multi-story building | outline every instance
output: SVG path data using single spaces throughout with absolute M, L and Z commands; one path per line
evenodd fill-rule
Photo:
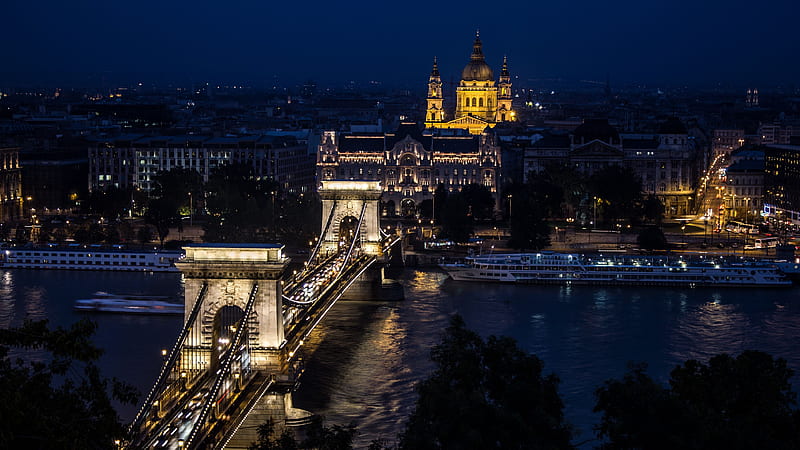
M 384 189 L 382 211 L 383 216 L 417 216 L 421 202 L 433 199 L 433 194 L 439 184 L 451 192 L 457 192 L 467 185 L 478 184 L 485 186 L 495 198 L 495 205 L 499 205 L 498 178 L 501 166 L 501 152 L 494 135 L 488 132 L 480 135 L 456 134 L 446 134 L 441 130 L 429 130 L 424 133 L 416 123 L 402 123 L 395 133 L 342 133 L 328 130 L 323 133 L 317 159 L 318 180 L 379 180 Z
M 775 220 L 789 222 L 795 226 L 800 226 L 800 146 L 788 145 L 769 145 L 764 147 L 765 155 L 765 177 L 764 181 L 765 191 L 763 214 Z
M 742 159 L 728 166 L 726 170 L 726 204 L 736 219 L 753 220 L 757 218 L 764 202 L 764 189 L 765 167 L 763 159 Z
M 448 128 L 467 129 L 471 134 L 479 135 L 488 127 L 494 127 L 497 123 L 516 121 L 516 114 L 512 106 L 511 79 L 508 68 L 508 59 L 504 57 L 499 79 L 495 83 L 493 70 L 485 61 L 480 38 L 476 35 L 470 60 L 462 71 L 461 80 L 456 90 L 456 103 L 452 114 L 445 110 L 442 82 L 438 67 L 438 61 L 434 58 L 433 67 L 429 78 L 425 124 L 429 128 Z
M 0 148 L 0 219 L 3 223 L 22 218 L 22 204 L 21 179 L 19 159 L 19 148 Z
M 689 214 L 693 212 L 693 198 L 696 176 L 696 151 L 685 127 L 679 120 L 672 118 L 661 125 L 658 134 L 621 134 L 605 119 L 589 119 L 568 134 L 555 134 L 543 137 L 525 150 L 524 167 L 526 178 L 531 172 L 536 173 L 545 170 L 552 164 L 566 164 L 587 175 L 609 165 L 619 165 L 628 167 L 641 178 L 644 193 L 656 195 L 665 206 L 665 213 L 669 216 Z
M 297 143 L 296 139 L 290 136 L 270 136 L 266 135 L 234 137 L 182 136 L 162 136 L 148 137 L 133 135 L 100 141 L 89 147 L 89 189 L 112 187 L 136 187 L 145 191 L 152 191 L 155 174 L 176 168 L 195 169 L 206 182 L 215 169 L 228 164 L 244 164 L 252 166 L 257 177 L 276 180 L 284 191 L 296 193 L 311 192 L 314 186 L 314 154 L 309 154 L 307 145 Z
M 712 152 L 715 157 L 719 155 L 727 157 L 734 151 L 743 146 L 745 142 L 745 133 L 743 129 L 716 129 L 713 133 Z
M 792 137 L 800 136 L 800 127 L 796 124 L 776 123 L 761 123 L 758 129 L 758 143 L 764 145 L 770 145 L 774 144 L 787 145 L 791 143 Z

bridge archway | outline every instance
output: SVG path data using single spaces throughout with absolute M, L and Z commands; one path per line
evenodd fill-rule
M 252 312 L 245 322 L 246 330 L 243 342 L 249 349 L 249 353 L 243 356 L 243 363 L 252 364 L 254 369 L 275 370 L 282 364 L 279 354 L 284 338 L 284 327 L 281 306 L 282 291 L 280 280 L 288 264 L 288 260 L 283 254 L 283 246 L 275 244 L 194 244 L 184 247 L 187 256 L 176 264 L 185 278 L 186 311 L 184 320 L 189 320 L 189 313 L 194 307 L 196 301 L 200 301 L 197 323 L 186 338 L 186 346 L 192 355 L 180 361 L 181 368 L 189 374 L 216 367 L 230 344 L 223 341 L 233 339 L 232 326 L 236 326 L 240 321 L 251 295 L 255 295 Z M 207 286 L 207 295 L 197 298 L 203 285 Z
M 220 359 L 229 352 L 237 350 L 231 348 L 232 343 L 238 326 L 244 314 L 244 310 L 239 305 L 225 305 L 218 309 L 214 315 L 212 330 L 212 337 L 211 341 L 213 342 L 210 365 L 212 370 L 217 370 Z M 249 338 L 249 329 L 246 329 L 244 339 L 246 343 Z M 244 327 L 249 328 L 249 326 L 246 322 Z
M 358 218 L 354 216 L 344 216 L 339 224 L 339 242 L 343 245 L 347 246 L 353 239 L 358 228 Z
M 355 218 L 355 224 L 364 212 L 359 234 L 363 252 L 373 255 L 380 255 L 382 252 L 380 244 L 381 240 L 379 224 L 381 188 L 379 181 L 361 181 L 323 180 L 319 192 L 322 202 L 322 231 L 320 252 L 323 254 L 337 252 L 343 230 L 348 231 L 354 222 L 347 217 Z

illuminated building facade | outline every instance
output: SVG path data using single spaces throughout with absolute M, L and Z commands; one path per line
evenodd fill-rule
M 15 219 L 20 219 L 22 215 L 21 178 L 21 174 L 19 162 L 19 148 L 0 148 L 0 220 L 3 222 L 8 222 Z
M 402 123 L 395 133 L 342 133 L 334 131 L 323 132 L 317 158 L 317 180 L 349 180 L 380 181 L 383 188 L 382 203 L 382 216 L 416 217 L 422 202 L 433 199 L 433 194 L 439 184 L 451 192 L 457 192 L 467 185 L 478 184 L 485 186 L 491 192 L 498 206 L 498 177 L 501 166 L 501 150 L 492 133 L 483 133 L 479 135 L 444 135 L 435 130 L 422 131 L 416 123 Z
M 285 192 L 297 193 L 310 192 L 314 185 L 314 154 L 309 155 L 307 146 L 298 144 L 294 137 L 262 135 L 235 137 L 183 136 L 151 136 L 129 135 L 102 141 L 89 147 L 89 190 L 104 189 L 111 186 L 123 188 L 135 187 L 148 192 L 153 189 L 154 177 L 160 172 L 177 168 L 197 170 L 205 183 L 216 168 L 231 164 L 245 164 L 252 167 L 257 177 L 275 180 Z
M 657 134 L 621 134 L 605 119 L 588 119 L 569 134 L 545 136 L 526 149 L 523 164 L 526 181 L 529 174 L 541 172 L 553 164 L 566 164 L 586 175 L 590 175 L 596 171 L 610 165 L 618 165 L 630 168 L 642 181 L 644 195 L 652 194 L 661 200 L 667 216 L 685 215 L 693 212 L 694 183 L 697 178 L 696 165 L 697 152 L 685 126 L 677 119 L 672 118 L 661 125 Z
M 428 128 L 451 128 L 464 129 L 475 135 L 479 135 L 488 127 L 494 127 L 497 123 L 515 121 L 516 114 L 512 107 L 511 78 L 508 69 L 507 58 L 504 57 L 499 79 L 495 81 L 493 71 L 485 61 L 480 38 L 476 35 L 470 60 L 463 70 L 460 83 L 456 89 L 456 102 L 454 110 L 454 116 L 450 116 L 445 110 L 441 77 L 438 67 L 438 62 L 435 58 L 429 79 L 425 125 Z
M 722 155 L 727 157 L 734 151 L 742 147 L 745 141 L 745 134 L 743 129 L 716 129 L 713 133 L 712 151 L 714 156 Z

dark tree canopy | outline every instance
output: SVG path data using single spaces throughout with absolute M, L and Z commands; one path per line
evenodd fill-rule
M 692 359 L 672 370 L 668 387 L 661 386 L 646 375 L 644 365 L 633 366 L 621 380 L 611 379 L 596 391 L 597 403 L 594 411 L 602 413 L 601 421 L 596 430 L 599 438 L 606 442 L 599 448 L 606 449 L 630 448 L 635 449 L 800 449 L 800 415 L 796 407 L 796 393 L 791 390 L 790 380 L 793 372 L 787 368 L 785 359 L 774 359 L 764 352 L 746 351 L 736 357 L 724 354 L 711 358 L 707 364 Z
M 467 205 L 469 215 L 477 220 L 492 219 L 494 210 L 494 199 L 489 189 L 485 186 L 480 184 L 473 183 L 462 187 L 460 192 Z
M 609 227 L 619 220 L 636 221 L 640 215 L 642 200 L 642 190 L 641 181 L 631 169 L 616 165 L 610 165 L 595 172 L 589 179 L 589 193 L 596 204 L 598 214 Z
M 277 433 L 275 423 L 270 419 L 258 427 L 259 440 L 249 447 L 249 450 L 299 450 L 303 449 L 326 450 L 349 450 L 353 448 L 353 440 L 358 433 L 354 424 L 350 424 L 346 426 L 334 425 L 329 427 L 324 425 L 321 417 L 313 416 L 311 424 L 305 429 L 306 438 L 298 442 L 292 432 L 285 428 L 281 433 Z
M 552 212 L 552 208 L 558 208 L 560 201 L 552 196 L 559 196 L 549 189 L 554 187 L 551 185 L 538 191 L 536 186 L 541 187 L 547 184 L 538 182 L 525 185 L 522 189 L 518 189 L 512 198 L 512 208 L 510 220 L 511 239 L 507 242 L 510 247 L 523 250 L 531 249 L 540 250 L 550 244 L 550 227 L 546 220 L 547 216 Z
M 112 405 L 112 400 L 134 404 L 137 397 L 132 386 L 102 377 L 95 363 L 102 353 L 89 341 L 97 326 L 92 322 L 83 320 L 66 329 L 49 330 L 46 321 L 26 322 L 22 327 L 0 330 L 0 423 L 0 448 L 16 449 L 29 448 L 114 449 L 114 440 L 125 438 L 125 429 Z M 19 356 L 9 357 L 11 349 Z M 35 357 L 28 358 L 34 350 Z
M 659 225 L 661 224 L 665 209 L 663 203 L 654 195 L 650 194 L 643 202 L 643 213 L 645 221 Z
M 665 249 L 669 246 L 666 237 L 661 229 L 655 226 L 650 226 L 642 229 L 637 238 L 637 243 L 640 248 L 648 250 L 661 249 Z
M 570 448 L 571 429 L 563 417 L 563 403 L 558 393 L 559 378 L 552 374 L 544 377 L 542 361 L 520 349 L 513 339 L 490 337 L 485 341 L 475 333 L 466 329 L 461 316 L 454 316 L 443 337 L 443 341 L 432 349 L 431 357 L 437 366 L 432 375 L 418 386 L 419 398 L 400 441 L 400 449 L 466 449 L 470 448 L 491 449 L 561 449 Z
M 469 205 L 464 197 L 461 193 L 451 193 L 447 197 L 444 207 L 441 210 L 442 237 L 446 237 L 458 242 L 465 242 L 469 239 L 473 232 L 473 218 L 469 213 Z M 437 213 L 437 222 L 440 216 Z M 437 211 L 439 209 L 437 204 Z

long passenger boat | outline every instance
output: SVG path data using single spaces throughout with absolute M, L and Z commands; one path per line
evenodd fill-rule
M 179 271 L 173 264 L 184 256 L 181 251 L 141 251 L 95 246 L 71 246 L 19 247 L 13 247 L 0 250 L 0 268 L 29 269 L 101 270 L 106 271 L 175 272 Z
M 497 254 L 468 257 L 461 262 L 439 264 L 455 281 L 465 281 L 554 284 L 685 286 L 691 287 L 712 286 L 749 287 L 789 287 L 793 283 L 774 265 L 756 262 L 730 262 L 722 260 L 705 259 L 697 260 L 659 256 L 614 255 L 610 256 L 569 254 L 542 251 L 538 253 Z

